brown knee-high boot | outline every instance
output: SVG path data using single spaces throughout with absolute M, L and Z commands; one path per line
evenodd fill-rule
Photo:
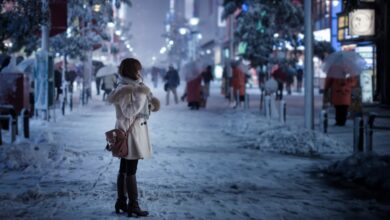
M 128 207 L 127 208 L 127 212 L 129 217 L 133 216 L 133 214 L 136 216 L 147 216 L 149 213 L 146 211 L 141 210 L 138 203 L 138 191 L 137 187 L 136 176 L 134 175 L 128 175 L 126 178 L 126 183 L 127 191 L 129 199 Z
M 125 173 L 119 173 L 117 177 L 117 200 L 115 204 L 115 210 L 117 214 L 119 214 L 121 209 L 123 212 L 127 212 L 127 200 L 125 190 Z

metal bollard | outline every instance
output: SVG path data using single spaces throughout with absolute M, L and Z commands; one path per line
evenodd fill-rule
M 73 93 L 70 93 L 69 103 L 70 111 L 73 111 Z
M 16 139 L 17 128 L 16 124 L 17 126 L 17 121 L 12 115 L 8 115 L 9 129 L 10 137 L 11 139 L 10 143 L 13 143 Z
M 2 145 L 2 132 L 1 129 L 2 131 L 2 126 L 0 122 L 0 145 Z
M 364 125 L 362 117 L 356 117 L 354 120 L 353 140 L 353 148 L 355 153 L 358 152 L 363 152 L 363 141 L 364 129 Z
M 246 93 L 245 96 L 244 103 L 244 107 L 245 109 L 249 109 L 249 100 L 250 102 L 249 98 L 249 94 Z
M 23 116 L 22 122 L 23 120 L 23 130 L 24 136 L 25 138 L 29 138 L 30 134 L 29 129 L 29 111 L 25 109 L 24 108 L 21 112 L 22 118 Z
M 236 96 L 236 105 L 237 107 L 241 107 L 240 95 L 239 91 L 237 91 Z
M 328 114 L 327 110 L 321 110 L 320 115 L 320 129 L 323 133 L 327 133 L 328 123 Z
M 234 100 L 234 94 L 233 87 L 230 87 L 229 91 L 230 89 L 230 102 L 232 103 Z
M 265 111 L 265 115 L 267 119 L 271 118 L 271 108 L 270 104 L 271 100 L 271 97 L 267 95 L 268 96 L 265 96 L 264 100 L 265 104 L 264 102 Z
M 279 113 L 280 122 L 285 123 L 286 121 L 286 104 L 285 100 L 281 100 L 280 102 L 280 106 L 279 110 L 280 114 Z
M 264 103 L 264 91 L 261 91 L 260 98 L 260 107 L 259 105 L 260 109 L 261 111 L 263 108 L 263 103 L 264 105 L 263 101 Z
M 373 148 L 373 127 L 376 115 L 377 114 L 372 114 L 370 113 L 367 120 L 365 124 L 365 151 L 368 152 L 372 152 Z

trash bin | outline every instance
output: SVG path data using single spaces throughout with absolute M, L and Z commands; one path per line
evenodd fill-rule
M 26 109 L 30 112 L 30 87 L 28 78 L 25 74 L 21 73 L 0 73 L 0 105 L 12 105 L 15 110 L 18 116 L 22 110 L 22 109 Z

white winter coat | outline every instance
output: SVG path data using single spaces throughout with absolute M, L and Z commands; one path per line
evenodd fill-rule
M 116 115 L 116 123 L 115 127 L 125 131 L 129 130 L 128 140 L 129 152 L 125 159 L 133 160 L 134 159 L 143 159 L 150 158 L 152 154 L 152 149 L 149 136 L 147 121 L 149 117 L 149 107 L 151 111 L 158 111 L 160 105 L 158 99 L 152 96 L 149 88 L 139 81 L 135 81 L 127 78 L 122 78 L 118 87 L 113 91 L 112 91 L 108 97 L 108 102 L 115 105 Z

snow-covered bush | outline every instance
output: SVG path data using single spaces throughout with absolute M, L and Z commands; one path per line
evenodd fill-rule
M 349 181 L 360 183 L 362 183 L 370 187 L 378 189 L 383 189 L 390 192 L 390 155 L 380 156 L 373 153 L 371 154 L 358 153 L 350 156 L 344 159 L 345 160 L 338 161 L 329 166 L 325 171 L 329 174 L 343 177 L 344 178 Z

